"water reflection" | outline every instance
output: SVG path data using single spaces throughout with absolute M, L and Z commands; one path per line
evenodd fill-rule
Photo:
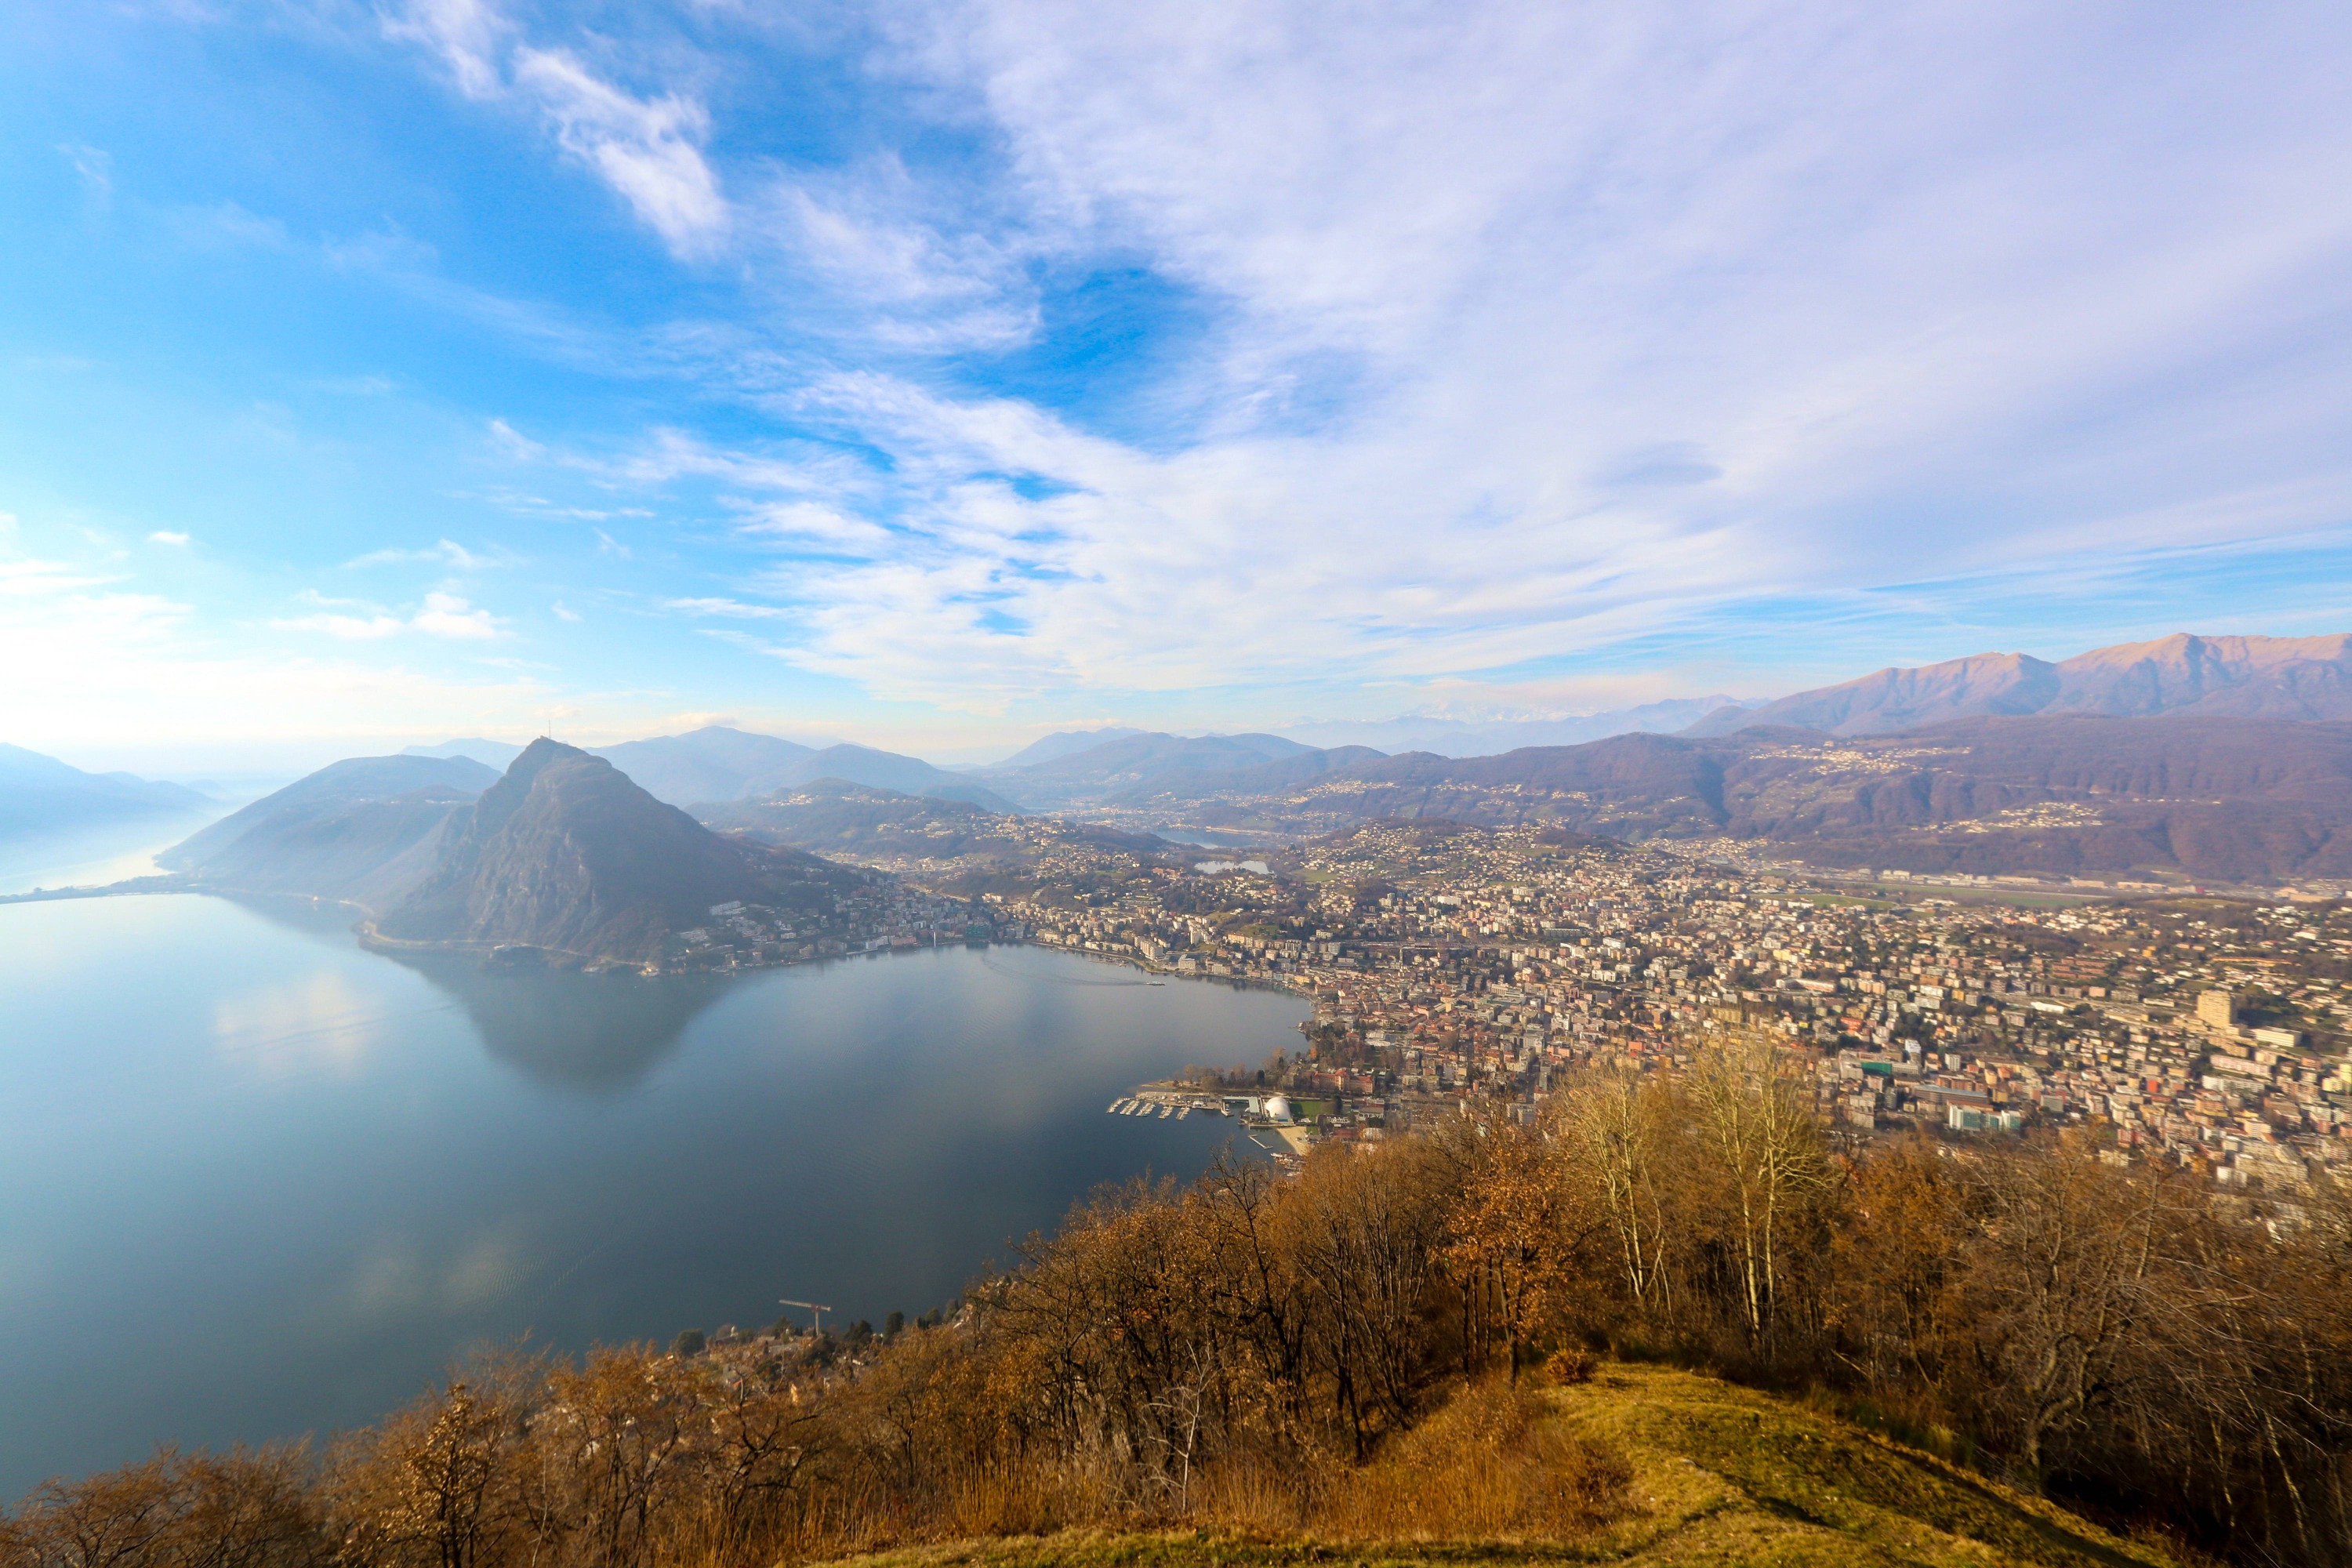
M 208 895 L 243 910 L 278 928 L 320 941 L 340 950 L 351 947 L 351 933 L 362 913 L 352 904 L 299 895 L 236 892 Z
M 677 1047 L 690 1020 L 726 991 L 727 977 L 684 975 L 651 980 L 631 973 L 586 974 L 564 969 L 488 964 L 479 954 L 385 954 L 447 996 L 473 1024 L 488 1055 L 538 1085 L 609 1094 L 628 1089 Z M 338 1013 L 332 976 L 318 976 L 233 1000 L 237 1017 L 234 1030 L 226 1015 L 220 1029 L 225 1048 L 254 1054 L 261 1048 L 350 1054 L 364 1048 L 371 1021 L 354 1005 Z M 277 927 L 339 951 L 348 951 L 360 911 L 349 904 L 299 897 L 237 894 L 226 900 Z
M 215 1005 L 213 1027 L 216 1047 L 223 1057 L 264 1078 L 288 1078 L 305 1071 L 328 1070 L 348 1076 L 357 1071 L 371 1050 L 383 1041 L 389 1023 L 374 998 L 359 992 L 345 974 L 328 968 L 304 976 L 247 988 L 225 995 Z
M 399 955 L 394 960 L 455 997 L 471 1020 L 490 1057 L 543 1086 L 603 1093 L 619 1093 L 642 1081 L 654 1067 L 677 1049 L 690 1021 L 729 989 L 725 977 L 684 975 L 651 979 L 628 973 L 588 974 L 568 970 L 489 967 L 472 954 Z

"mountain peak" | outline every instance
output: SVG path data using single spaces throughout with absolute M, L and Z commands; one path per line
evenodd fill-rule
M 671 931 L 701 920 L 711 906 L 738 900 L 779 908 L 811 908 L 831 899 L 832 884 L 847 874 L 806 855 L 768 852 L 720 838 L 678 809 L 656 800 L 605 759 L 543 737 L 530 744 L 468 810 L 451 819 L 435 868 L 376 926 L 379 935 L 400 941 L 458 946 L 524 945 L 579 957 L 653 958 Z

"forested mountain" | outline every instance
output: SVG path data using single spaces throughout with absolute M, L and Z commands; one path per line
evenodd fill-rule
M 524 751 L 506 774 L 449 822 L 428 873 L 376 923 L 381 935 L 405 942 L 467 946 L 524 945 L 577 957 L 655 958 L 670 931 L 699 923 L 714 905 L 738 900 L 789 910 L 829 910 L 835 895 L 857 880 L 856 875 L 810 855 L 722 838 L 676 807 L 656 799 L 604 759 L 543 738 Z

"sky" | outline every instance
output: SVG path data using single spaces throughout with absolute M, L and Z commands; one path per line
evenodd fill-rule
M 1721 690 L 1753 697 L 1991 648 L 2054 657 L 2179 630 L 2303 635 L 2352 628 L 2352 11 L 2300 4 L 1836 3 L 913 0 L 531 5 L 517 0 L 16 0 L 0 12 L 0 738 L 94 767 L 285 765 L 463 734 L 609 741 L 716 722 L 962 758 L 1101 722 L 1228 731 L 1320 719 L 1554 717 Z

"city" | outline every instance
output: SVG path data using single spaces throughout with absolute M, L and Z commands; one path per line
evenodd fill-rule
M 1165 971 L 1285 987 L 1314 999 L 1309 1046 L 1271 1077 L 1306 1107 L 1330 1096 L 1318 1130 L 1335 1139 L 1374 1137 L 1481 1093 L 1534 1108 L 1578 1068 L 1669 1073 L 1710 1032 L 1768 1028 L 1811 1076 L 1821 1113 L 1847 1131 L 2017 1131 L 2029 1125 L 2094 1125 L 2112 1139 L 2112 1159 L 2175 1163 L 2222 1183 L 2285 1190 L 2345 1162 L 2352 1084 L 2344 1075 L 2352 921 L 2336 902 L 2254 902 L 2189 896 L 1989 895 L 1864 883 L 1798 867 L 1741 868 L 1685 847 L 1647 848 L 1439 824 L 1389 823 L 1269 856 L 1266 875 L 1108 857 L 1041 867 L 1034 891 L 983 896 L 995 931 Z M 1226 1068 L 1259 1083 L 1262 1068 Z

